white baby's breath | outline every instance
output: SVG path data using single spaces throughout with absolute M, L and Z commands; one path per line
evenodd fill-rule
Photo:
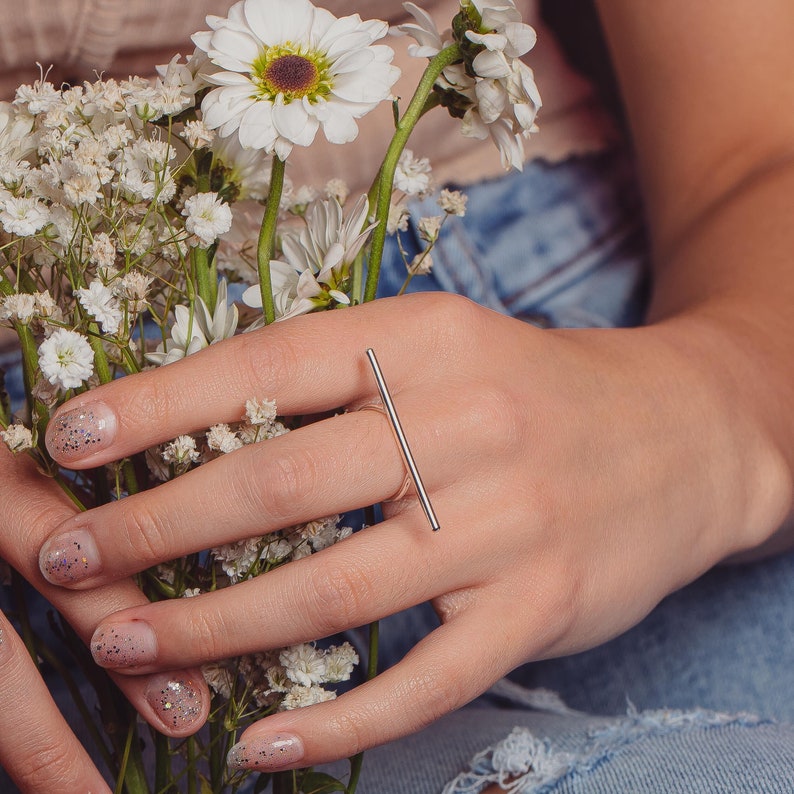
M 32 435 L 32 431 L 22 423 L 13 423 L 4 430 L 0 429 L 0 438 L 13 453 L 18 453 L 32 448 L 33 444 Z
M 107 334 L 117 334 L 122 318 L 122 310 L 112 290 L 98 279 L 91 282 L 87 288 L 80 288 L 75 291 L 80 303 L 87 314 L 100 323 L 103 332 Z
M 230 230 L 232 222 L 232 211 L 228 204 L 222 201 L 216 193 L 208 192 L 206 193 L 199 193 L 188 198 L 185 202 L 183 214 L 186 218 L 185 227 L 188 232 L 196 237 L 196 244 L 207 247 L 213 244 L 219 236 Z
M 428 158 L 416 158 L 411 150 L 405 149 L 400 156 L 395 174 L 395 187 L 410 196 L 423 196 L 431 189 L 431 166 Z

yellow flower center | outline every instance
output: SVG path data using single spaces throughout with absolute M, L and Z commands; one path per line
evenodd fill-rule
M 319 53 L 306 53 L 288 42 L 282 45 L 267 48 L 253 64 L 252 75 L 253 81 L 258 87 L 258 98 L 274 100 L 277 95 L 283 96 L 285 103 L 306 97 L 311 101 L 330 92 L 331 84 L 327 59 Z

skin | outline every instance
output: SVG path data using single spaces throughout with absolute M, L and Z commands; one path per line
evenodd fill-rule
M 244 742 L 287 733 L 301 738 L 305 753 L 293 766 L 325 762 L 404 735 L 470 700 L 519 663 L 592 648 L 641 620 L 663 597 L 727 558 L 768 553 L 790 545 L 790 536 L 778 529 L 792 509 L 794 377 L 790 349 L 794 334 L 791 199 L 794 193 L 793 8 L 787 0 L 643 3 L 639 14 L 636 0 L 602 0 L 601 10 L 628 108 L 648 209 L 656 271 L 654 302 L 647 327 L 629 330 L 537 330 L 448 295 L 422 295 L 298 319 L 216 345 L 182 362 L 102 387 L 66 407 L 101 401 L 119 417 L 112 446 L 72 466 L 95 466 L 214 423 L 237 420 L 250 396 L 274 398 L 282 414 L 310 414 L 373 401 L 376 393 L 363 350 L 376 349 L 443 529 L 433 535 L 414 497 L 389 504 L 385 522 L 325 551 L 227 591 L 178 602 L 135 607 L 103 620 L 100 630 L 128 620 L 145 621 L 159 640 L 151 665 L 118 672 L 136 676 L 180 662 L 192 664 L 268 647 L 314 639 L 431 599 L 443 623 L 394 667 L 335 701 L 270 717 L 245 731 Z M 366 410 L 338 415 L 266 443 L 236 452 L 154 490 L 64 521 L 52 535 L 78 528 L 92 533 L 102 560 L 101 573 L 72 587 L 101 588 L 159 560 L 384 499 L 400 490 L 404 470 L 384 417 Z
M 30 657 L 12 628 L 0 613 L 0 624 L 5 642 L 0 647 L 0 702 L 5 705 L 0 711 L 0 762 L 23 792 L 73 794 L 76 790 L 97 793 L 107 791 L 105 784 L 53 703 Z M 39 573 L 36 547 L 60 524 L 76 513 L 75 507 L 52 481 L 39 473 L 31 459 L 24 455 L 14 456 L 1 444 L 0 449 L 0 483 L 13 483 L 14 498 L 0 500 L 0 555 L 47 598 L 67 619 L 80 637 L 88 643 L 96 624 L 118 609 L 146 603 L 145 599 L 131 580 L 123 581 L 85 593 L 74 593 L 49 585 Z M 153 676 L 143 676 L 139 679 L 113 675 L 114 679 L 143 717 L 163 733 L 179 737 L 194 732 L 203 722 L 209 707 L 209 694 L 204 688 L 205 710 L 193 726 L 180 725 L 176 730 L 167 722 L 162 721 L 146 700 L 145 691 Z M 193 674 L 191 680 L 201 681 L 200 675 Z

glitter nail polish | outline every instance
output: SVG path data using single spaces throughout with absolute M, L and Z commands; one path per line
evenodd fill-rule
M 46 434 L 46 445 L 51 455 L 59 461 L 65 463 L 81 460 L 106 447 L 112 442 L 116 427 L 116 418 L 112 411 L 105 404 L 94 402 L 58 415 L 51 421 Z
M 90 646 L 94 659 L 99 665 L 109 668 L 133 668 L 152 663 L 157 659 L 157 641 L 153 630 L 147 622 L 140 620 L 121 623 L 98 628 L 92 638 Z
M 232 769 L 248 769 L 262 771 L 274 771 L 297 764 L 303 759 L 304 751 L 302 740 L 296 735 L 284 733 L 279 733 L 267 737 L 255 738 L 238 743 L 231 748 L 227 756 L 227 765 Z
M 151 677 L 145 692 L 145 699 L 164 724 L 173 730 L 179 731 L 190 727 L 204 717 L 204 701 L 202 688 L 196 679 L 189 676 L 178 676 L 163 674 Z
M 77 530 L 54 536 L 46 541 L 40 552 L 39 565 L 43 576 L 52 584 L 60 585 L 79 582 L 96 575 L 101 571 L 101 562 L 93 538 L 90 533 L 84 530 Z

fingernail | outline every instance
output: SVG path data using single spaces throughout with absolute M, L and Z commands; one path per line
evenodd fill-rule
M 157 640 L 152 627 L 144 620 L 126 622 L 98 628 L 91 640 L 91 651 L 95 661 L 103 667 L 122 668 L 136 667 L 155 662 L 157 654 Z
M 52 456 L 61 462 L 71 462 L 83 459 L 106 447 L 112 442 L 116 429 L 116 416 L 104 403 L 94 402 L 58 415 L 49 423 L 45 439 L 47 448 Z
M 101 572 L 101 563 L 95 543 L 91 534 L 83 530 L 75 530 L 55 536 L 46 541 L 40 552 L 39 564 L 42 574 L 50 583 L 58 585 L 80 582 Z
M 247 769 L 265 771 L 271 771 L 294 765 L 300 762 L 304 755 L 304 749 L 302 741 L 299 737 L 291 734 L 280 733 L 267 737 L 257 738 L 238 743 L 231 748 L 227 756 L 227 765 L 232 769 Z
M 184 729 L 201 720 L 204 712 L 203 690 L 198 680 L 188 676 L 183 677 L 161 674 L 151 678 L 144 694 L 146 700 L 163 723 L 170 728 L 178 730 Z

